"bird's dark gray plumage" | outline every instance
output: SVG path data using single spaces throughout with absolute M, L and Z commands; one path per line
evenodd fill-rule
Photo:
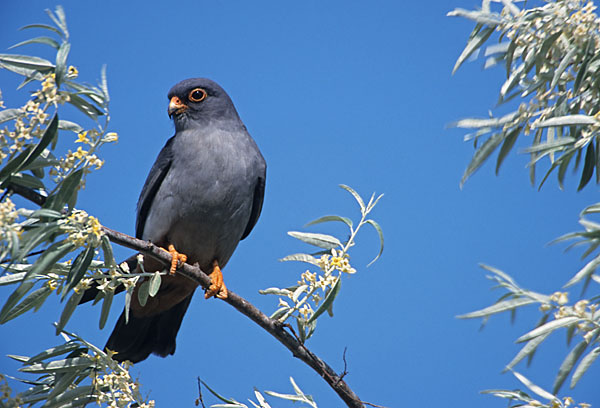
M 227 93 L 215 82 L 202 78 L 192 78 L 178 83 L 169 92 L 169 116 L 173 117 L 176 133 L 167 142 L 159 154 L 142 189 L 137 208 L 136 236 L 165 248 L 172 244 L 179 253 L 187 254 L 187 263 L 197 263 L 203 271 L 211 272 L 216 262 L 220 268 L 226 265 L 239 242 L 248 235 L 256 223 L 261 211 L 265 187 L 266 164 L 257 146 L 247 131 Z M 135 362 L 145 359 L 151 353 L 166 356 L 175 352 L 175 338 L 196 287 L 192 281 L 178 275 L 166 276 L 157 295 L 141 307 L 134 292 L 128 324 L 122 314 L 105 347 L 117 353 L 114 358 L 120 361 L 128 360 Z M 146 257 L 145 270 L 163 269 L 156 261 Z

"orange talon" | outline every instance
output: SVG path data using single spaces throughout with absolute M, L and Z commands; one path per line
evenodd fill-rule
M 174 275 L 176 270 L 179 266 L 187 261 L 187 255 L 177 252 L 174 246 L 173 245 L 169 245 L 168 247 L 168 251 L 170 254 L 172 258 L 171 260 L 171 264 L 169 272 L 170 275 Z
M 211 280 L 211 284 L 206 291 L 205 295 L 205 299 L 215 296 L 221 299 L 226 299 L 228 296 L 228 292 L 223 280 L 223 276 L 220 268 L 216 259 L 213 262 L 213 271 L 209 275 Z

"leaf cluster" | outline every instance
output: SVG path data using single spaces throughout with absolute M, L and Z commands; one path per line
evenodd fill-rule
M 600 152 L 598 141 L 600 126 L 600 24 L 592 2 L 561 0 L 548 1 L 543 6 L 520 9 L 510 0 L 503 1 L 500 10 L 495 10 L 489 0 L 484 0 L 480 10 L 455 9 L 447 15 L 468 18 L 476 23 L 464 49 L 457 60 L 453 73 L 471 56 L 483 53 L 486 58 L 485 68 L 502 66 L 507 76 L 499 91 L 498 104 L 511 107 L 512 111 L 499 117 L 490 114 L 488 118 L 470 118 L 457 121 L 452 126 L 474 130 L 464 138 L 473 141 L 476 150 L 461 180 L 461 186 L 497 150 L 496 174 L 519 137 L 531 137 L 530 146 L 522 151 L 530 156 L 529 169 L 531 183 L 535 184 L 535 168 L 541 159 L 548 157 L 551 165 L 539 184 L 540 188 L 555 169 L 561 189 L 567 170 L 571 165 L 574 169 L 582 168 L 578 189 L 584 188 L 596 173 L 596 183 L 600 183 Z M 494 33 L 498 33 L 497 43 L 490 43 Z

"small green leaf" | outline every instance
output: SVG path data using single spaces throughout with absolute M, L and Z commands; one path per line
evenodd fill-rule
M 236 401 L 231 399 L 227 399 L 227 398 L 222 396 L 215 391 L 211 388 L 203 381 L 198 378 L 199 381 L 217 398 L 223 402 L 230 404 L 235 404 L 238 402 Z
M 567 53 L 563 58 L 560 63 L 554 72 L 554 76 L 550 85 L 550 89 L 552 89 L 557 85 L 559 80 L 561 76 L 565 71 L 575 55 L 578 50 L 578 46 L 572 46 Z
M 365 222 L 373 226 L 377 232 L 380 240 L 380 249 L 377 255 L 367 266 L 368 267 L 369 266 L 379 259 L 379 258 L 382 254 L 384 249 L 384 239 L 383 232 L 381 228 L 378 223 L 371 219 L 369 219 L 365 221 Z
M 327 222 L 335 221 L 339 222 L 343 222 L 345 224 L 349 227 L 352 228 L 353 224 L 352 220 L 348 219 L 350 218 L 334 215 L 327 215 L 329 216 L 324 216 L 310 222 L 305 225 L 305 227 L 322 223 Z
M 149 295 L 149 291 L 150 287 L 149 282 L 146 280 L 140 284 L 137 293 L 138 299 L 140 306 L 144 307 L 146 304 Z
M 79 96 L 76 93 L 68 92 L 69 98 L 69 103 L 78 109 L 83 113 L 92 119 L 96 120 L 98 116 L 104 115 L 105 114 L 92 104 Z
M 72 263 L 67 278 L 65 288 L 63 292 L 63 297 L 80 282 L 92 261 L 95 254 L 95 249 L 89 244 L 83 251 L 81 251 Z
M 67 302 L 62 312 L 58 323 L 56 327 L 56 335 L 59 335 L 62 330 L 72 315 L 74 311 L 78 305 L 85 292 L 83 289 L 78 292 L 74 292 Z
M 110 312 L 110 310 L 114 296 L 114 290 L 107 289 L 104 293 L 100 319 L 99 323 L 99 327 L 102 331 L 105 325 Z
M 54 194 L 49 197 L 43 207 L 58 211 L 62 210 L 65 204 L 70 201 L 79 188 L 82 176 L 83 176 L 83 169 L 79 169 L 70 174 L 63 180 L 57 193 Z
M 561 126 L 582 125 L 591 125 L 598 124 L 598 121 L 594 117 L 586 115 L 580 114 L 574 114 L 572 115 L 568 115 L 555 117 L 551 118 L 535 123 L 535 128 L 542 128 L 554 126 L 555 127 Z
M 149 284 L 149 294 L 152 298 L 153 297 L 157 294 L 161 285 L 161 274 L 157 270 L 151 278 Z
M 287 234 L 306 243 L 321 248 L 329 250 L 338 247 L 342 247 L 341 242 L 336 238 L 330 235 L 316 233 L 312 233 L 293 231 L 289 231 Z
M 306 323 L 309 324 L 313 322 L 322 314 L 329 309 L 333 302 L 337 296 L 341 288 L 341 276 L 338 276 L 336 280 L 331 289 L 323 301 L 315 312 Z
M 35 190 L 40 189 L 44 189 L 44 183 L 38 178 L 28 174 L 24 173 L 18 173 L 10 176 L 7 181 L 9 183 L 19 185 L 30 188 Z
M 600 264 L 600 255 L 590 261 L 567 282 L 563 287 L 566 288 L 570 287 L 591 275 L 595 272 L 597 268 Z
M 102 249 L 104 257 L 104 262 L 105 266 L 110 267 L 116 267 L 116 261 L 115 261 L 111 243 L 107 235 L 102 235 L 101 242 Z

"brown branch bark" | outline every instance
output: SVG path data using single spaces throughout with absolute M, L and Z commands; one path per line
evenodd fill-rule
M 297 337 L 286 330 L 286 325 L 268 317 L 252 304 L 228 288 L 228 297 L 224 301 L 252 320 L 274 337 L 289 350 L 291 351 L 293 356 L 299 359 L 316 371 L 350 408 L 364 408 L 365 404 L 352 390 L 342 378 L 345 372 L 340 376 L 325 362 L 299 341 Z M 113 243 L 135 250 L 164 262 L 166 266 L 171 264 L 171 255 L 163 249 L 147 241 L 141 240 L 103 226 L 102 230 Z M 210 277 L 197 266 L 185 264 L 176 271 L 200 284 L 205 290 L 210 284 Z M 10 185 L 8 189 L 19 195 L 39 205 L 43 205 L 47 198 L 32 190 L 21 186 Z

